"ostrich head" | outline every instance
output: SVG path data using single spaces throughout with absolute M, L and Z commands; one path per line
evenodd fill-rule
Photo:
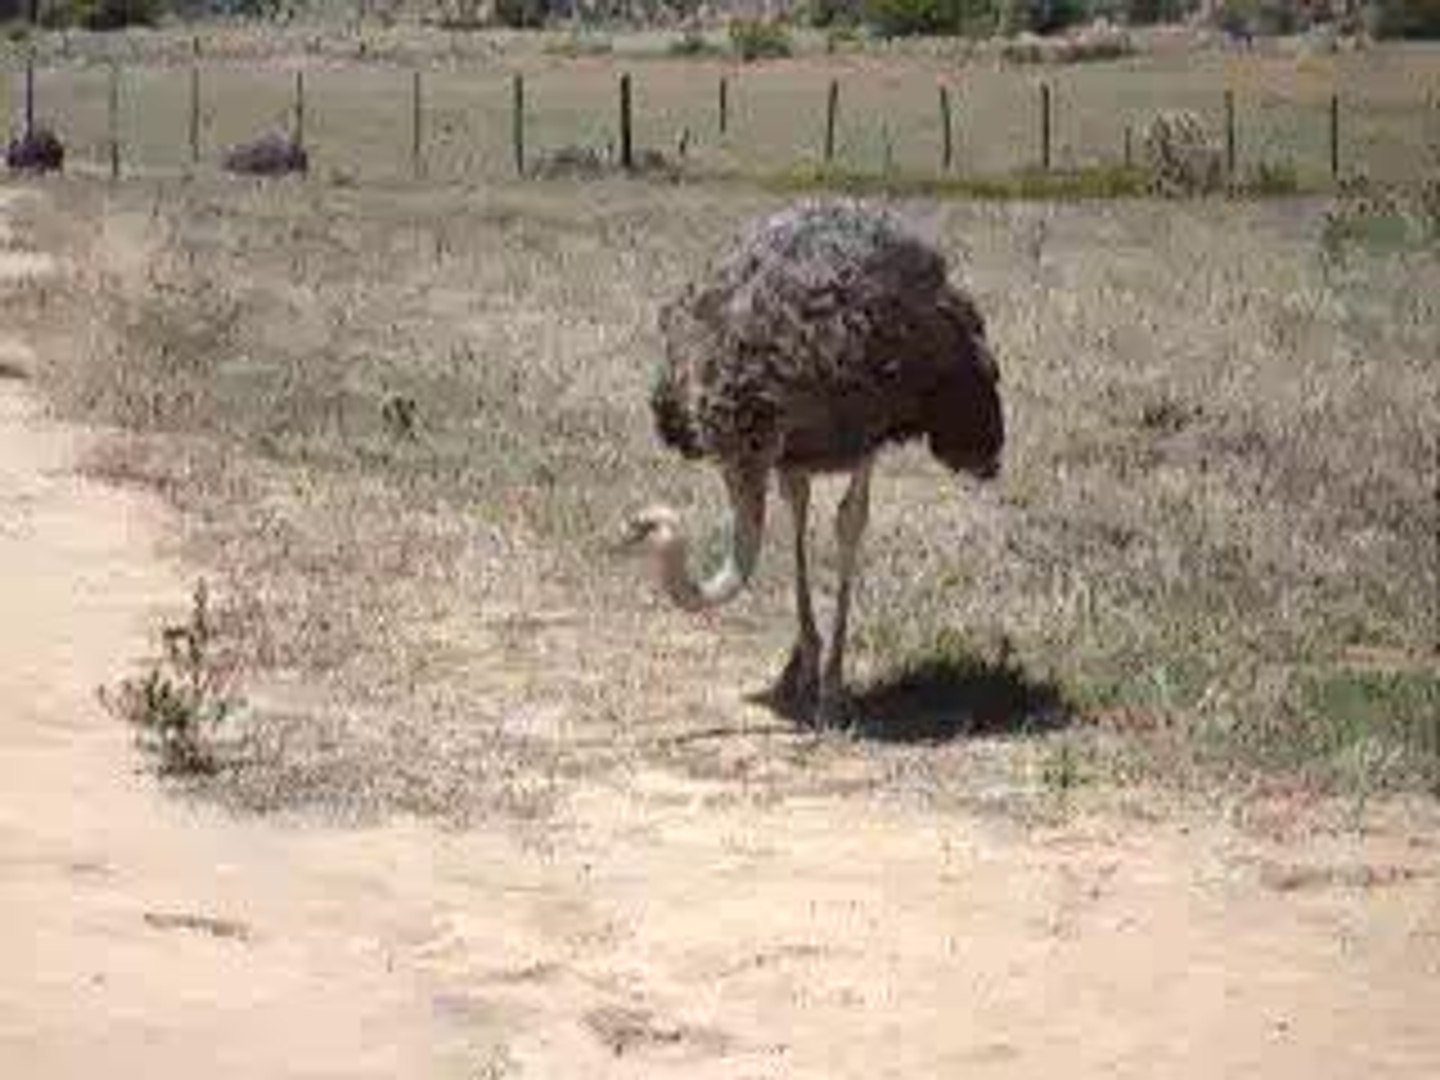
M 668 506 L 655 504 L 634 512 L 626 521 L 614 549 L 621 554 L 645 550 L 660 556 L 684 541 L 678 513 Z
M 678 514 L 668 506 L 652 504 L 629 517 L 616 549 L 622 551 L 646 551 L 652 556 L 660 584 L 673 603 L 684 610 L 699 611 L 720 606 L 738 595 L 750 581 L 759 558 L 764 530 L 766 479 L 764 470 L 726 468 L 725 475 L 731 503 L 733 529 L 719 565 L 701 579 L 689 573 L 689 541 Z
M 984 319 L 969 301 L 951 300 L 949 314 L 963 330 L 958 341 L 957 362 L 948 371 L 945 381 L 930 398 L 924 422 L 931 451 L 952 469 L 986 481 L 999 475 L 1005 440 L 1004 413 L 999 393 L 1000 371 L 987 339 Z

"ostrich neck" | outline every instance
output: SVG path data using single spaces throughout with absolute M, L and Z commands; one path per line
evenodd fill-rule
M 722 605 L 740 593 L 749 582 L 757 566 L 762 545 L 765 502 L 765 480 L 762 472 L 758 477 L 727 473 L 733 521 L 731 541 L 719 566 L 708 576 L 696 579 L 689 569 L 690 544 L 685 534 L 677 532 L 658 550 L 658 566 L 660 582 L 667 596 L 678 607 L 687 611 L 700 611 Z
M 737 549 L 738 545 L 732 546 L 718 568 L 706 577 L 698 578 L 689 571 L 690 544 L 685 536 L 676 536 L 658 552 L 658 576 L 665 594 L 675 606 L 685 611 L 698 612 L 723 605 L 743 590 L 753 570 L 754 558 L 747 560 Z

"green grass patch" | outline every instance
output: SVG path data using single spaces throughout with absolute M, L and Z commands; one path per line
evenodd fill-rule
M 1323 744 L 1335 751 L 1344 751 L 1365 740 L 1378 740 L 1404 748 L 1440 766 L 1440 674 L 1424 671 L 1339 671 L 1305 677 L 1301 684 L 1301 703 L 1312 724 L 1316 725 Z
M 1101 166 L 1059 171 L 1026 170 L 1003 176 L 943 177 L 866 173 L 828 166 L 805 165 L 761 178 L 762 187 L 781 194 L 836 192 L 855 195 L 885 195 L 1006 201 L 1013 200 L 1059 201 L 1130 198 L 1145 194 L 1145 173 L 1120 166 Z

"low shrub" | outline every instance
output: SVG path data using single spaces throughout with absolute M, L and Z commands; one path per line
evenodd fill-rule
M 735 19 L 729 23 L 729 35 L 733 51 L 742 61 L 751 62 L 762 59 L 783 58 L 791 56 L 793 52 L 789 33 L 781 23 L 759 19 Z

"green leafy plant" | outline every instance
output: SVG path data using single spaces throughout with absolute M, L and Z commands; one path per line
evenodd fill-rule
M 99 693 L 102 704 L 111 714 L 136 728 L 139 743 L 159 758 L 161 773 L 184 775 L 212 773 L 217 768 L 214 733 L 241 703 L 230 694 L 231 671 L 218 657 L 206 586 L 202 579 L 194 591 L 189 621 L 164 627 L 161 632 L 162 658 L 144 677 L 123 680 L 113 695 L 102 687 Z
M 789 33 L 782 24 L 761 19 L 735 19 L 729 23 L 729 35 L 733 51 L 742 61 L 751 62 L 758 60 L 790 57 L 793 52 Z

